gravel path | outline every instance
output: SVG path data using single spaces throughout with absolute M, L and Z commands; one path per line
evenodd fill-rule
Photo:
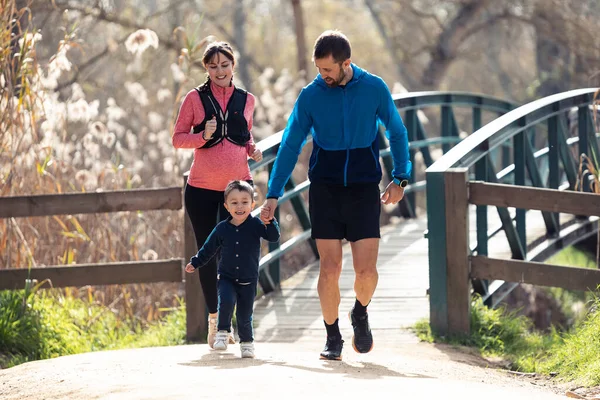
M 542 380 L 515 376 L 486 366 L 479 357 L 444 346 L 421 343 L 408 343 L 385 346 L 381 344 L 368 355 L 355 354 L 348 342 L 341 362 L 319 361 L 317 344 L 310 342 L 286 343 L 256 343 L 257 359 L 240 359 L 237 345 L 222 353 L 211 351 L 204 345 L 152 348 L 89 353 L 28 363 L 0 371 L 0 398 L 5 400 L 22 399 L 199 399 L 237 398 L 244 395 L 249 399 L 330 399 L 338 396 L 342 399 L 366 399 L 385 394 L 395 399 L 485 398 L 489 400 L 498 399 L 565 399 L 564 391 Z

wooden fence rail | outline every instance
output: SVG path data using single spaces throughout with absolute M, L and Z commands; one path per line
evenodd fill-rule
M 205 337 L 207 326 L 207 315 L 197 271 L 193 274 L 184 273 L 183 268 L 189 259 L 197 250 L 194 233 L 186 213 L 183 213 L 184 240 L 182 257 L 165 260 L 66 265 L 37 268 L 0 269 L 0 290 L 13 290 L 25 287 L 27 280 L 48 281 L 41 287 L 58 287 L 165 282 L 184 282 L 186 305 L 186 339 L 191 342 L 201 341 Z M 5 197 L 0 197 L 0 218 L 33 217 L 72 214 L 88 214 L 130 211 L 165 210 L 181 210 L 183 206 L 183 194 L 182 187 L 170 187 L 168 188 L 145 189 L 99 192 Z M 182 185 L 185 187 L 186 175 Z
M 46 216 L 72 214 L 89 214 L 128 211 L 169 209 L 173 210 L 182 209 L 182 187 L 169 187 L 171 188 L 145 189 L 84 193 L 75 193 L 44 195 L 0 197 L 0 218 Z
M 177 259 L 135 262 L 121 262 L 108 264 L 78 264 L 70 266 L 57 266 L 28 269 L 24 268 L 0 270 L 0 290 L 13 290 L 25 288 L 27 279 L 40 281 L 49 280 L 41 287 L 78 287 L 88 285 L 102 285 L 163 282 L 182 282 L 182 259 Z
M 582 216 L 600 216 L 600 195 L 579 192 L 482 182 L 469 182 L 467 168 L 456 168 L 445 171 L 443 179 L 445 189 L 445 224 L 447 232 L 447 245 L 445 249 L 445 258 L 448 266 L 446 283 L 443 289 L 448 300 L 446 313 L 447 321 L 438 321 L 447 326 L 449 334 L 470 334 L 470 279 L 499 280 L 545 286 L 559 287 L 571 290 L 596 290 L 600 284 L 600 270 L 570 267 L 517 260 L 492 258 L 482 255 L 470 255 L 468 223 L 468 209 L 470 204 L 503 207 L 513 207 L 522 209 L 566 213 Z
M 595 269 L 591 269 L 554 265 L 535 262 L 529 262 L 517 260 L 509 260 L 490 258 L 483 256 L 472 256 L 470 274 L 472 278 L 485 279 L 500 279 L 511 282 L 526 283 L 534 285 L 544 286 L 559 287 L 570 290 L 596 290 L 600 282 L 600 271 Z

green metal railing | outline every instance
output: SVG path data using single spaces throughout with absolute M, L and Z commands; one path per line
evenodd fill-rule
M 455 112 L 455 108 L 466 108 L 472 111 L 471 123 L 467 131 L 473 132 L 482 126 L 482 112 L 490 112 L 492 119 L 517 107 L 512 103 L 489 96 L 460 92 L 416 92 L 392 95 L 400 114 L 404 112 L 403 119 L 408 131 L 410 157 L 414 167 L 416 153 L 421 153 L 425 167 L 432 165 L 434 161 L 432 154 L 434 149 L 439 148 L 445 153 L 461 140 L 459 128 Z M 268 253 L 260 259 L 260 285 L 266 293 L 275 290 L 279 285 L 279 259 L 299 245 L 308 241 L 314 254 L 318 257 L 315 244 L 310 238 L 310 223 L 305 203 L 300 195 L 309 188 L 310 182 L 306 180 L 299 183 L 291 181 L 286 185 L 284 194 L 279 200 L 279 205 L 290 201 L 303 232 L 281 244 L 270 244 Z M 263 160 L 258 163 L 251 161 L 249 166 L 253 172 L 266 168 L 270 172 L 277 153 L 283 132 L 283 130 L 257 143 L 263 154 Z M 400 206 L 401 216 L 408 217 L 416 217 L 416 193 L 425 191 L 426 185 L 425 175 L 418 181 L 414 172 L 405 191 L 405 197 Z M 381 128 L 379 133 L 380 137 L 380 153 L 386 178 L 390 179 L 393 166 L 388 142 L 385 136 L 385 129 Z M 419 116 L 419 112 L 431 110 L 436 113 L 438 106 L 440 118 L 439 129 L 435 132 L 427 132 Z
M 446 180 L 449 172 L 465 168 L 475 180 L 480 181 L 509 183 L 515 185 L 554 189 L 574 189 L 578 178 L 576 154 L 590 154 L 598 160 L 598 144 L 590 110 L 597 89 L 580 89 L 554 95 L 524 105 L 496 119 L 470 135 L 427 169 L 427 205 L 430 273 L 430 317 L 433 330 L 444 333 L 452 333 L 452 308 L 449 304 L 456 301 L 448 276 L 454 267 L 448 263 L 448 254 L 452 250 L 446 247 L 449 227 L 446 223 Z M 542 212 L 546 230 L 544 250 L 534 249 L 539 241 L 527 243 L 525 218 L 527 210 L 517 208 L 513 219 L 507 208 L 496 207 L 512 254 L 512 259 L 540 261 L 564 247 L 594 232 L 595 222 L 588 219 L 581 219 L 575 222 L 580 226 L 563 235 L 557 212 Z M 477 246 L 468 245 L 472 254 L 486 256 L 488 252 L 488 240 L 501 229 L 488 230 L 488 206 L 476 206 Z M 577 137 L 570 138 L 567 129 L 566 113 L 577 111 Z M 498 173 L 492 155 L 498 148 L 512 148 L 512 154 L 502 157 L 502 171 Z M 485 295 L 488 303 L 492 303 L 491 288 L 486 282 L 475 282 L 474 289 Z M 547 167 L 543 174 L 539 167 L 543 159 Z M 571 150 L 577 144 L 577 151 Z M 540 138 L 539 132 L 546 133 Z

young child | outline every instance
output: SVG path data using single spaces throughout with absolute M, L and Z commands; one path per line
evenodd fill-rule
M 218 266 L 218 330 L 213 348 L 217 350 L 226 350 L 228 341 L 234 307 L 237 303 L 236 317 L 242 358 L 254 358 L 253 331 L 252 325 L 253 305 L 256 294 L 261 243 L 260 238 L 273 242 L 279 241 L 280 233 L 277 221 L 273 219 L 265 225 L 260 218 L 250 215 L 255 204 L 253 187 L 245 181 L 236 180 L 229 183 L 224 192 L 225 207 L 231 216 L 216 225 L 202 247 L 186 267 L 186 272 L 193 273 L 195 269 L 204 266 L 221 248 L 221 256 Z

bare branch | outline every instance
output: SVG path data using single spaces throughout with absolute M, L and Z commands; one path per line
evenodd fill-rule
M 173 8 L 191 0 L 180 0 L 149 16 L 141 23 L 136 22 L 116 15 L 107 13 L 102 9 L 67 3 L 56 3 L 56 9 L 63 11 L 68 9 L 78 11 L 85 15 L 92 16 L 98 20 L 105 22 L 113 23 L 125 28 L 132 30 L 145 29 L 148 22 L 169 11 Z M 67 81 L 60 84 L 55 90 L 60 90 L 76 82 L 79 78 L 81 73 L 102 58 L 110 53 L 108 44 L 104 49 L 87 60 L 78 66 L 77 70 L 73 77 Z M 211 22 L 236 48 L 241 49 L 237 44 L 235 40 L 227 31 L 223 26 L 218 23 L 214 17 L 207 15 L 207 17 Z M 181 50 L 181 46 L 174 40 L 163 37 L 157 34 L 159 38 L 159 43 L 168 49 L 178 52 Z M 241 54 L 250 64 L 254 68 L 260 72 L 264 70 L 264 66 L 260 65 L 251 57 L 246 54 Z M 117 41 L 118 44 L 122 44 L 130 33 Z M 192 65 L 203 68 L 201 62 L 194 62 Z
M 408 53 L 408 57 L 415 57 L 423 53 L 430 53 L 432 49 L 432 46 L 430 45 L 424 45 Z
M 416 8 L 412 3 L 410 1 L 408 5 L 410 12 L 423 19 L 433 19 L 441 30 L 445 29 L 444 28 L 444 23 L 440 20 L 438 16 L 433 13 L 427 13 L 423 11 Z
M 59 91 L 65 88 L 70 86 L 74 83 L 78 81 L 80 74 L 105 56 L 110 53 L 110 45 L 107 45 L 103 50 L 91 57 L 81 64 L 77 65 L 75 74 L 67 81 L 63 82 L 56 87 L 54 91 Z M 128 35 L 127 35 L 117 40 L 117 44 L 122 44 L 127 39 Z
M 210 21 L 221 33 L 224 38 L 239 51 L 245 47 L 240 45 L 232 35 L 227 30 L 223 25 L 218 22 L 216 17 L 205 14 Z M 240 56 L 247 60 L 254 69 L 259 73 L 263 71 L 265 67 L 259 63 L 253 58 L 246 53 L 241 53 L 240 51 Z
M 501 21 L 506 20 L 513 20 L 522 22 L 526 24 L 532 25 L 533 23 L 531 19 L 519 16 L 511 13 L 507 9 L 503 13 L 492 16 L 483 22 L 479 24 L 474 25 L 467 30 L 464 35 L 464 40 L 472 36 L 478 32 L 488 28 L 496 24 Z
M 457 14 L 444 28 L 438 38 L 437 42 L 433 47 L 430 53 L 431 57 L 429 64 L 425 70 L 422 79 L 422 83 L 429 88 L 436 89 L 447 70 L 451 62 L 456 58 L 460 45 L 464 42 L 469 25 L 483 13 L 492 0 L 472 0 L 462 4 Z
M 396 67 L 398 74 L 403 81 L 402 84 L 407 88 L 411 87 L 414 88 L 418 86 L 417 82 L 412 75 L 407 72 L 402 65 L 401 61 L 402 61 L 395 50 L 395 44 L 389 36 L 383 21 L 379 13 L 374 6 L 371 0 L 365 0 L 365 4 L 369 10 L 372 17 L 380 34 L 383 39 L 386 46 L 389 50 Z

